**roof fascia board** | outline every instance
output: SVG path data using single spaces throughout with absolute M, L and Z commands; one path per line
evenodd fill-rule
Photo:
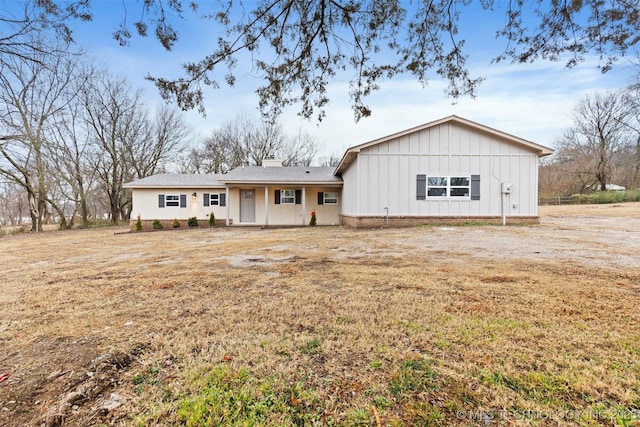
M 247 184 L 258 185 L 297 185 L 320 186 L 343 186 L 343 182 L 329 181 L 275 181 L 253 180 L 230 180 L 228 181 L 223 181 L 228 185 L 243 185 Z
M 172 184 L 158 185 L 160 184 L 146 185 L 124 184 L 122 188 L 141 189 L 151 189 L 174 188 L 191 188 L 206 189 L 210 188 L 217 189 L 215 188 L 225 189 L 225 184 L 207 185 L 200 184 L 196 185 L 184 185 Z

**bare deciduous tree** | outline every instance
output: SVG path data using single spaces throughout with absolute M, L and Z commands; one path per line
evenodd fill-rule
M 73 19 L 88 21 L 92 19 L 90 12 L 90 0 L 79 0 L 62 2 L 53 0 L 25 0 L 27 1 L 3 2 L 0 12 L 0 27 L 2 31 L 0 35 L 0 62 L 18 59 L 25 61 L 41 62 L 45 56 L 67 53 L 69 45 L 73 40 L 70 24 Z M 45 34 L 49 34 L 51 40 L 55 40 L 55 43 L 43 43 Z
M 49 165 L 46 156 L 49 133 L 57 117 L 73 98 L 70 90 L 72 82 L 75 77 L 75 64 L 68 56 L 43 54 L 35 61 L 22 59 L 18 57 L 7 58 L 0 66 L 0 174 L 19 185 L 27 192 L 33 231 L 41 231 L 48 215 L 48 205 L 51 201 L 48 196 L 47 179 Z
M 6 181 L 0 182 L 0 224 L 7 226 L 14 226 L 23 224 L 23 220 L 28 214 L 26 198 L 22 187 L 12 181 Z
M 244 114 L 235 119 L 225 123 L 218 129 L 214 130 L 203 142 L 203 147 L 192 149 L 186 161 L 187 167 L 182 171 L 200 173 L 224 173 L 240 165 L 260 165 L 263 159 L 276 158 L 282 161 L 284 166 L 307 166 L 311 164 L 318 150 L 316 141 L 308 134 L 300 132 L 295 136 L 286 135 L 279 124 L 255 120 Z
M 52 130 L 49 155 L 53 165 L 52 170 L 52 183 L 61 197 L 73 203 L 73 211 L 69 216 L 68 227 L 73 227 L 76 213 L 80 215 L 80 228 L 87 228 L 89 224 L 89 211 L 87 203 L 88 192 L 92 187 L 96 172 L 89 159 L 90 150 L 91 146 L 85 120 L 82 96 L 78 98 L 68 105 Z M 81 93 L 83 89 L 96 72 L 92 67 L 87 67 L 79 74 L 76 87 L 77 93 Z
M 144 118 L 147 122 L 145 137 L 137 138 L 132 138 L 134 143 L 125 144 L 129 166 L 134 173 L 134 178 L 143 178 L 158 173 L 159 169 L 163 169 L 167 163 L 171 161 L 179 149 L 183 148 L 190 133 L 181 112 L 170 108 L 166 105 L 161 105 L 151 118 L 147 110 Z
M 606 190 L 615 174 L 618 167 L 625 161 L 622 154 L 629 148 L 629 129 L 627 125 L 631 116 L 631 111 L 628 96 L 622 92 L 610 92 L 603 94 L 596 94 L 586 97 L 578 103 L 574 110 L 574 126 L 565 133 L 558 143 L 558 148 L 555 161 L 562 170 L 573 175 L 581 191 L 592 189 Z
M 149 108 L 142 98 L 142 92 L 133 90 L 124 79 L 103 75 L 94 80 L 92 85 L 87 87 L 84 97 L 84 112 L 89 130 L 89 136 L 93 146 L 91 159 L 103 192 L 108 200 L 108 206 L 112 223 L 129 218 L 131 205 L 131 194 L 122 187 L 125 182 L 138 178 L 142 178 L 153 174 L 169 160 L 174 152 L 183 144 L 188 131 L 180 113 L 165 107 L 159 109 L 154 120 L 150 116 Z

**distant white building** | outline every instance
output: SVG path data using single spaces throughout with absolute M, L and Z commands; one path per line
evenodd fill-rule
M 607 191 L 625 191 L 626 189 L 626 187 L 613 184 L 607 184 L 605 187 Z

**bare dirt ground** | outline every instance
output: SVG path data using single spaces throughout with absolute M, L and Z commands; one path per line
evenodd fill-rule
M 0 375 L 0 426 L 173 425 L 251 424 L 276 425 L 640 425 L 640 202 L 615 205 L 541 206 L 539 226 L 419 227 L 407 229 L 352 230 L 330 227 L 282 229 L 222 228 L 133 233 L 123 228 L 11 235 L 0 239 Z M 239 398 L 233 388 L 223 390 L 229 401 L 246 403 L 245 418 L 230 418 L 224 402 L 193 403 L 214 385 L 197 381 L 219 368 L 233 385 L 245 370 L 250 374 L 251 396 Z M 204 407 L 222 409 L 218 418 L 197 418 Z M 273 391 L 265 405 L 266 388 Z

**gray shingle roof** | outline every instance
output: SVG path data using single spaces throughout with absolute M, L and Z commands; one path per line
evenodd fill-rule
M 225 187 L 225 183 L 220 180 L 224 175 L 214 174 L 178 174 L 166 173 L 151 176 L 127 183 L 123 186 L 126 188 L 165 188 L 169 187 L 184 188 L 202 188 Z
M 342 178 L 333 175 L 334 168 L 330 167 L 276 167 L 247 166 L 234 169 L 225 174 L 158 174 L 124 184 L 124 188 L 200 188 L 225 187 L 226 183 L 243 183 L 268 184 L 272 183 L 287 184 L 342 184 Z
M 334 168 L 330 167 L 294 167 L 290 166 L 278 167 L 246 166 L 236 168 L 219 177 L 222 182 L 229 183 L 267 183 L 298 184 L 311 183 L 342 184 L 342 179 L 333 174 Z

